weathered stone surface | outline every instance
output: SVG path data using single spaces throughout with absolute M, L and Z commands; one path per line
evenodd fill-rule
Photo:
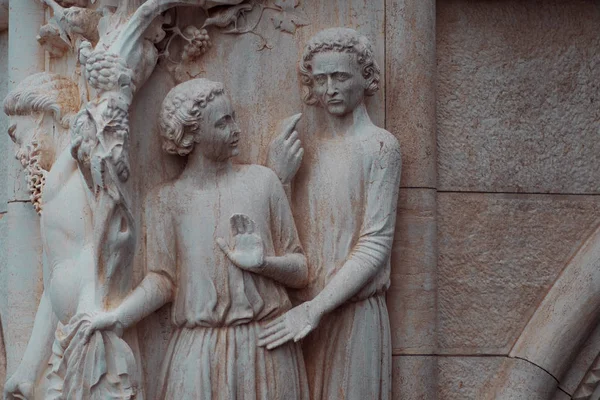
M 440 352 L 464 354 L 482 353 L 491 354 L 507 354 L 545 294 L 569 259 L 597 225 L 600 218 L 600 198 L 591 196 L 507 195 L 438 193 L 439 267 L 439 336 Z
M 598 364 L 595 362 L 600 352 L 600 326 L 598 326 L 591 334 L 585 343 L 577 356 L 572 362 L 569 370 L 560 380 L 559 386 L 564 392 L 574 394 L 583 382 L 585 385 L 591 369 L 595 369 Z
M 478 391 L 490 381 L 496 373 L 505 357 L 438 357 L 438 380 L 439 388 L 438 392 L 440 400 L 478 400 L 477 395 Z
M 393 356 L 393 399 L 412 400 L 437 400 L 437 365 L 438 359 L 434 356 Z M 440 400 L 444 398 L 440 396 Z
M 503 358 L 498 370 L 492 380 L 481 386 L 474 398 L 478 400 L 547 400 L 552 398 L 559 389 L 557 387 L 557 381 L 553 376 L 536 365 L 524 360 L 513 358 Z
M 526 1 L 478 2 L 455 0 L 438 2 L 437 25 L 437 52 L 438 66 L 437 105 L 439 166 L 439 187 L 444 190 L 462 191 L 560 193 L 600 193 L 600 142 L 597 138 L 600 130 L 600 109 L 597 105 L 600 76 L 600 38 L 597 34 L 600 18 L 597 3 L 582 0 L 549 2 L 537 0 Z
M 556 392 L 553 400 L 571 400 L 572 398 L 571 396 L 561 390 L 557 390 Z
M 403 157 L 402 187 L 414 187 L 435 188 L 437 184 L 436 144 L 435 91 L 436 62 L 435 53 L 435 0 L 386 0 L 386 80 L 388 84 L 386 95 L 386 129 L 396 135 L 402 145 Z
M 388 307 L 392 329 L 392 343 L 395 354 L 426 354 L 435 352 L 436 296 L 437 237 L 436 222 L 436 191 L 432 189 L 422 189 L 402 188 L 400 192 L 396 228 L 392 258 L 391 286 L 387 296 Z
M 527 360 L 547 371 L 558 379 L 562 378 L 587 338 L 597 325 L 600 317 L 600 228 L 597 228 L 586 240 L 564 269 L 531 318 L 511 351 L 510 356 Z
M 9 137 L 5 134 L 8 128 L 8 118 L 0 109 L 0 212 L 6 212 L 8 197 L 7 191 L 9 186 L 6 182 L 7 177 L 6 173 L 7 165 L 6 159 L 12 159 L 12 150 Z M 8 90 L 8 32 L 2 32 L 0 35 L 0 99 L 4 99 Z

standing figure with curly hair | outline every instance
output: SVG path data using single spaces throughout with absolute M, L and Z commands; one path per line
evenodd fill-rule
M 185 170 L 174 180 L 160 185 L 148 194 L 146 203 L 147 275 L 139 286 L 115 309 L 99 316 L 93 321 L 87 335 L 95 331 L 127 328 L 167 303 L 171 303 L 171 319 L 175 328 L 163 364 L 158 399 L 193 400 L 197 399 L 308 400 L 308 387 L 301 348 L 295 343 L 289 343 L 272 351 L 257 346 L 258 336 L 264 326 L 292 307 L 285 287 L 301 288 L 306 285 L 307 267 L 284 188 L 271 169 L 256 165 L 234 165 L 230 160 L 237 154 L 241 134 L 230 101 L 221 84 L 204 79 L 195 79 L 176 86 L 164 99 L 160 117 L 160 128 L 165 152 L 189 158 Z
M 391 398 L 391 337 L 385 294 L 390 284 L 390 259 L 393 242 L 401 167 L 400 146 L 392 134 L 374 125 L 367 112 L 364 98 L 375 93 L 379 87 L 380 72 L 368 39 L 352 29 L 334 28 L 318 32 L 306 45 L 300 64 L 301 79 L 306 90 L 304 102 L 322 107 L 325 112 L 316 131 L 306 142 L 303 164 L 299 167 L 298 146 L 277 146 L 283 137 L 294 140 L 285 131 L 275 141 L 269 155 L 269 164 L 284 182 L 299 171 L 292 185 L 292 209 L 309 265 L 309 282 L 307 288 L 296 291 L 295 296 L 302 303 L 268 325 L 261 335 L 260 345 L 273 349 L 289 341 L 302 341 L 312 400 L 346 399 L 351 400 L 387 400 Z

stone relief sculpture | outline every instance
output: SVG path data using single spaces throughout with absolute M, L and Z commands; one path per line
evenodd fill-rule
M 36 148 L 41 145 L 11 129 L 12 137 L 22 147 L 20 157 L 27 165 L 34 203 L 42 213 L 41 225 L 44 257 L 44 291 L 36 317 L 33 333 L 20 366 L 7 382 L 4 389 L 6 398 L 143 399 L 135 334 L 129 343 L 121 338 L 122 330 L 97 332 L 84 338 L 84 334 L 94 314 L 116 307 L 131 289 L 131 264 L 137 236 L 125 183 L 130 175 L 128 151 L 129 129 L 129 109 L 135 93 L 149 77 L 158 59 L 158 53 L 153 44 L 163 37 L 161 13 L 176 5 L 193 5 L 203 7 L 236 4 L 242 0 L 204 1 L 149 0 L 129 14 L 131 3 L 123 1 L 115 14 L 108 13 L 99 22 L 99 41 L 95 46 L 88 40 L 79 40 L 79 57 L 87 84 L 80 88 L 92 98 L 81 107 L 76 85 L 65 78 L 49 78 L 54 84 L 45 98 L 42 93 L 24 94 L 30 86 L 41 82 L 24 82 L 25 86 L 8 98 L 9 114 L 46 111 L 46 97 L 56 100 L 64 91 L 57 82 L 63 79 L 73 92 L 56 102 L 65 101 L 79 111 L 71 124 L 71 145 L 66 152 L 64 139 L 58 140 L 55 147 L 45 145 L 35 154 L 27 146 Z M 67 33 L 84 36 L 93 29 L 76 24 L 89 24 L 90 18 L 59 18 L 55 22 Z M 56 161 L 52 167 L 46 156 L 46 149 L 54 150 Z M 46 377 L 39 376 L 50 357 L 50 370 Z M 60 118 L 60 106 L 49 104 L 49 108 Z M 49 1 L 57 14 L 61 11 L 60 5 Z M 11 109 L 11 98 L 22 102 Z M 40 192 L 45 180 L 46 186 L 40 203 Z
M 289 343 L 270 351 L 256 345 L 262 326 L 292 308 L 285 287 L 303 288 L 307 280 L 307 268 L 283 186 L 271 170 L 257 165 L 232 165 L 231 158 L 237 154 L 241 134 L 230 101 L 221 84 L 204 79 L 197 79 L 180 84 L 170 91 L 163 103 L 160 119 L 163 148 L 170 153 L 188 157 L 187 165 L 180 177 L 161 185 L 149 194 L 145 209 L 147 213 L 148 273 L 138 288 L 114 310 L 97 316 L 87 330 L 88 337 L 95 331 L 127 328 L 167 303 L 172 303 L 171 319 L 175 328 L 162 366 L 160 399 L 227 399 L 238 398 L 261 399 L 308 399 L 308 389 L 301 349 L 296 343 Z
M 292 185 L 292 206 L 301 241 L 306 252 L 309 270 L 309 287 L 295 292 L 296 298 L 304 302 L 267 325 L 261 336 L 260 345 L 272 349 L 286 342 L 302 340 L 312 400 L 325 400 L 337 398 L 360 399 L 389 399 L 391 395 L 391 338 L 385 295 L 390 283 L 390 258 L 394 233 L 401 164 L 400 147 L 393 135 L 372 123 L 365 107 L 365 97 L 378 91 L 380 73 L 369 40 L 352 29 L 334 28 L 321 31 L 308 41 L 300 62 L 301 79 L 306 91 L 304 102 L 322 107 L 327 114 L 325 121 L 306 141 L 304 160 Z M 303 158 L 296 145 L 279 146 L 282 142 L 293 143 L 295 138 L 285 131 L 277 138 L 269 155 L 270 164 L 285 183 Z

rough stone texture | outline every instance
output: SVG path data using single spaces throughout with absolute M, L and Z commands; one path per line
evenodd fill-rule
M 433 356 L 393 356 L 393 390 L 392 398 L 406 400 L 437 400 L 437 357 Z M 440 396 L 440 400 L 444 398 Z
M 547 372 L 530 362 L 514 358 L 503 358 L 502 362 L 492 381 L 481 386 L 474 398 L 478 400 L 545 400 L 552 399 L 558 390 L 557 386 L 557 382 L 555 378 Z
M 435 188 L 437 183 L 436 165 L 435 70 L 435 0 L 386 0 L 386 79 L 388 87 L 386 94 L 386 129 L 395 134 L 401 143 L 403 155 L 402 187 Z
M 600 193 L 600 142 L 598 136 L 600 128 L 600 112 L 598 91 L 600 83 L 600 36 L 596 33 L 600 22 L 600 9 L 595 2 L 581 0 L 569 1 L 516 0 L 485 2 L 458 0 L 438 1 L 437 26 L 437 49 L 438 69 L 437 106 L 439 166 L 439 189 L 461 191 L 558 193 Z
M 395 354 L 427 354 L 435 352 L 436 296 L 437 235 L 436 226 L 436 191 L 432 189 L 416 189 L 402 188 L 400 192 L 396 228 L 392 253 L 392 263 L 391 286 L 387 296 L 388 306 L 392 331 L 392 343 Z
M 3 269 L 1 277 L 4 288 L 10 292 L 2 302 L 6 305 L 1 316 L 3 325 L 3 337 L 6 343 L 10 343 L 6 348 L 7 374 L 12 374 L 21 360 L 29 337 L 33 327 L 33 322 L 39 299 L 43 291 L 41 255 L 41 238 L 39 234 L 38 216 L 29 202 L 11 202 L 8 206 L 8 212 L 3 219 L 6 220 L 7 244 L 6 261 L 7 265 L 19 265 L 23 268 Z M 37 236 L 30 236 L 33 231 Z
M 479 400 L 476 396 L 479 390 L 491 380 L 503 361 L 505 357 L 438 357 L 438 375 L 439 383 L 438 394 L 440 400 Z
M 5 271 L 6 265 L 6 241 L 7 237 L 6 214 L 0 214 L 0 289 L 0 293 L 5 293 L 5 279 L 4 275 L 1 271 Z M 3 388 L 6 376 L 6 352 L 3 337 L 3 329 L 2 324 L 4 323 L 2 314 L 0 312 L 0 391 Z M 5 309 L 6 300 L 5 296 L 0 296 L 0 311 Z
M 7 189 L 9 185 L 5 184 L 7 178 L 6 173 L 7 164 L 5 160 L 11 157 L 11 153 L 10 139 L 6 133 L 8 128 L 8 118 L 0 108 L 0 194 L 0 213 L 6 212 L 8 197 Z M 0 99 L 4 99 L 8 90 L 8 32 L 0 32 Z
M 560 196 L 438 193 L 439 263 L 439 343 L 441 352 L 452 354 L 507 354 L 545 294 L 569 259 L 597 225 L 600 218 L 600 198 L 595 196 Z

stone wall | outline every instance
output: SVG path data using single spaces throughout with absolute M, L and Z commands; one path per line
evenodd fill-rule
M 279 120 L 297 112 L 305 113 L 298 130 L 309 133 L 317 120 L 311 109 L 302 106 L 295 66 L 305 41 L 322 28 L 345 25 L 358 29 L 373 40 L 382 73 L 382 90 L 368 104 L 375 123 L 386 127 L 400 140 L 403 151 L 403 169 L 391 287 L 388 295 L 394 354 L 394 399 L 480 400 L 478 393 L 499 374 L 521 334 L 561 272 L 600 223 L 600 109 L 597 105 L 600 81 L 600 8 L 594 1 L 495 0 L 491 1 L 445 0 L 309 1 L 301 2 L 311 24 L 290 35 L 277 31 L 269 21 L 257 31 L 269 40 L 267 49 L 256 35 L 219 36 L 209 54 L 183 75 L 204 76 L 221 81 L 229 88 L 245 135 L 240 161 L 261 163 Z M 161 153 L 155 123 L 160 101 L 177 82 L 161 63 L 132 106 L 132 160 L 136 218 L 142 218 L 141 200 L 152 186 L 180 171 L 181 163 Z M 145 370 L 149 399 L 154 398 L 157 372 L 169 332 L 169 322 L 164 310 L 146 319 L 139 330 L 140 345 L 147 362 Z M 1 310 L 7 310 L 7 208 L 9 184 L 0 187 L 0 304 Z M 559 395 L 569 399 L 599 351 L 600 333 L 590 339 L 574 364 L 577 371 L 568 375 Z M 0 180 L 5 183 L 13 150 L 6 133 L 7 119 L 0 113 Z M 0 99 L 8 89 L 8 32 L 0 33 Z M 46 59 L 51 71 L 73 73 L 73 63 Z M 139 244 L 136 268 L 138 280 L 144 272 L 144 242 Z M 13 199 L 16 221 L 21 217 L 17 208 L 29 207 L 25 219 L 34 215 L 25 199 Z M 0 382 L 4 381 L 5 360 L 0 357 Z M 518 360 L 523 369 L 540 370 L 535 365 Z M 181 17 L 191 22 L 200 16 L 191 12 Z M 31 324 L 32 315 L 23 317 L 25 327 Z
M 600 21 L 600 10 L 595 3 L 587 1 L 468 1 L 442 0 L 437 2 L 437 88 L 439 251 L 439 306 L 438 310 L 440 399 L 473 399 L 479 387 L 489 384 L 543 298 L 572 256 L 600 222 L 600 158 L 598 90 L 600 79 L 600 37 L 596 34 Z

